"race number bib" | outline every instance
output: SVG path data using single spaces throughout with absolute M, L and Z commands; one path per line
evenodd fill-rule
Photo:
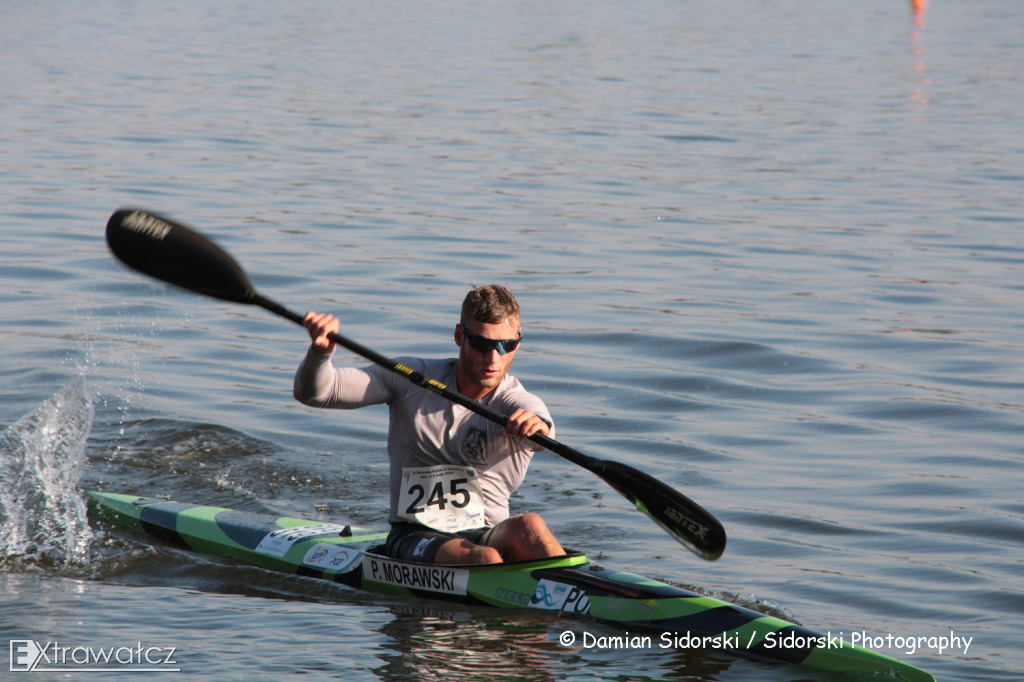
M 453 465 L 438 465 L 430 467 L 403 468 L 401 493 L 399 501 L 399 515 L 403 520 L 420 524 L 446 532 L 456 532 L 485 526 L 485 519 L 482 489 L 474 468 Z

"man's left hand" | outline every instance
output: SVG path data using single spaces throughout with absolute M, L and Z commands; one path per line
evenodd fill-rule
M 507 430 L 510 435 L 521 438 L 528 438 L 538 433 L 542 435 L 548 435 L 550 428 L 547 422 L 532 412 L 521 408 L 508 417 Z

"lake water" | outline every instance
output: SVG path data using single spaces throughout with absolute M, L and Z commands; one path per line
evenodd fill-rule
M 685 585 L 831 632 L 973 637 L 969 651 L 887 651 L 947 681 L 1018 680 L 1024 670 L 1024 444 L 1024 169 L 1024 4 L 1000 0 L 911 2 L 559 2 L 156 2 L 11 0 L 0 26 L 0 159 L 0 373 L 0 522 L 0 627 L 9 638 L 88 646 L 174 646 L 182 672 L 197 680 L 442 678 L 767 680 L 818 679 L 800 670 L 696 652 L 564 650 L 556 638 L 569 624 L 557 618 L 412 604 L 200 558 L 86 521 L 81 492 L 92 488 L 376 526 L 386 519 L 385 409 L 317 412 L 291 400 L 291 376 L 307 344 L 302 330 L 261 310 L 170 291 L 114 263 L 102 240 L 106 219 L 120 205 L 146 206 L 206 231 L 242 262 L 260 291 L 292 308 L 335 311 L 346 335 L 386 355 L 449 356 L 458 305 L 469 286 L 496 280 L 512 287 L 524 308 L 525 339 L 513 372 L 554 410 L 560 440 L 594 456 L 628 462 L 682 490 L 723 520 L 730 538 L 725 555 L 712 564 L 687 553 L 592 474 L 550 455 L 537 456 L 514 507 L 542 513 L 562 540 L 614 566 Z

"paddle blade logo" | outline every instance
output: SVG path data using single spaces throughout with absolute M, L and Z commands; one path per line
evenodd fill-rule
M 686 528 L 690 533 L 696 537 L 706 541 L 709 529 L 707 527 L 687 518 L 672 507 L 665 507 L 664 512 L 665 516 L 680 526 Z
M 139 233 L 158 241 L 163 240 L 171 230 L 172 226 L 163 220 L 139 211 L 134 211 L 122 219 L 124 226 Z

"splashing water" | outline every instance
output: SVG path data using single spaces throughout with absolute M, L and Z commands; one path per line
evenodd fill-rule
M 81 563 L 87 560 L 91 533 L 87 522 L 85 504 L 78 490 L 78 483 L 86 459 L 85 444 L 92 425 L 94 412 L 92 402 L 86 394 L 82 377 L 78 376 L 68 382 L 61 391 L 4 431 L 0 437 L 0 561 L 21 556 L 47 563 Z

